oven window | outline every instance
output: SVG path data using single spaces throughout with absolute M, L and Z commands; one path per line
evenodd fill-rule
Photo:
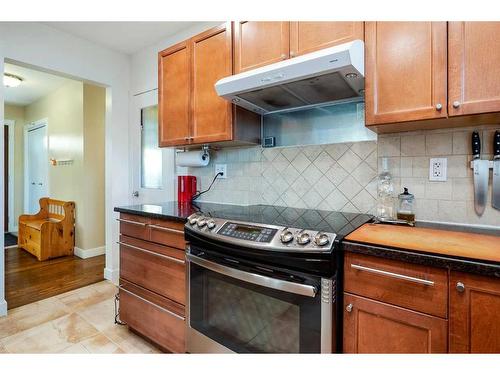
M 238 353 L 319 353 L 321 349 L 321 304 L 319 295 L 313 298 L 289 293 L 244 282 L 203 268 L 191 263 L 190 276 L 190 323 L 191 327 L 226 347 Z

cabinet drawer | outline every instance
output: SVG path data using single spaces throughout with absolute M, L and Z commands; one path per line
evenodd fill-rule
M 149 224 L 150 232 L 150 240 L 157 243 L 183 250 L 185 250 L 184 229 L 184 223 L 179 222 L 175 221 L 159 220 L 154 220 Z
M 121 214 L 118 220 L 120 224 L 120 234 L 145 240 L 149 240 L 150 232 L 148 224 L 150 224 L 150 219 L 145 217 L 127 214 Z
M 185 304 L 185 272 L 184 251 L 163 246 L 124 236 L 120 236 L 120 277 L 168 298 L 183 305 Z
M 169 351 L 176 353 L 185 353 L 185 319 L 183 314 L 181 314 L 173 308 L 173 304 L 166 299 L 157 296 L 153 298 L 145 291 L 131 284 L 123 283 L 120 288 L 120 319 L 125 322 L 128 326 L 146 337 L 156 343 L 161 347 Z
M 358 254 L 346 253 L 344 267 L 344 290 L 348 292 L 380 301 L 441 317 L 446 318 L 448 306 L 448 277 L 447 270 L 423 266 Z

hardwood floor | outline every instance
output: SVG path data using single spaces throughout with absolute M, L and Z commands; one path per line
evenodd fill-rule
M 104 280 L 103 276 L 105 261 L 105 255 L 84 259 L 73 256 L 62 257 L 40 262 L 32 255 L 18 248 L 5 249 L 5 282 L 6 298 L 9 309 L 24 305 Z

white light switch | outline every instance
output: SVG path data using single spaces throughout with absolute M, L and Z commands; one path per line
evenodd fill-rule
M 429 180 L 432 181 L 447 181 L 447 158 L 431 158 L 430 160 L 429 173 Z

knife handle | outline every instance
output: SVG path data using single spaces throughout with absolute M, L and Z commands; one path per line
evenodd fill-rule
M 476 159 L 480 157 L 481 148 L 481 144 L 479 134 L 476 130 L 472 134 L 472 154 L 474 159 Z
M 493 147 L 494 159 L 496 159 L 500 158 L 500 131 L 498 130 L 496 130 L 494 135 L 493 142 Z

